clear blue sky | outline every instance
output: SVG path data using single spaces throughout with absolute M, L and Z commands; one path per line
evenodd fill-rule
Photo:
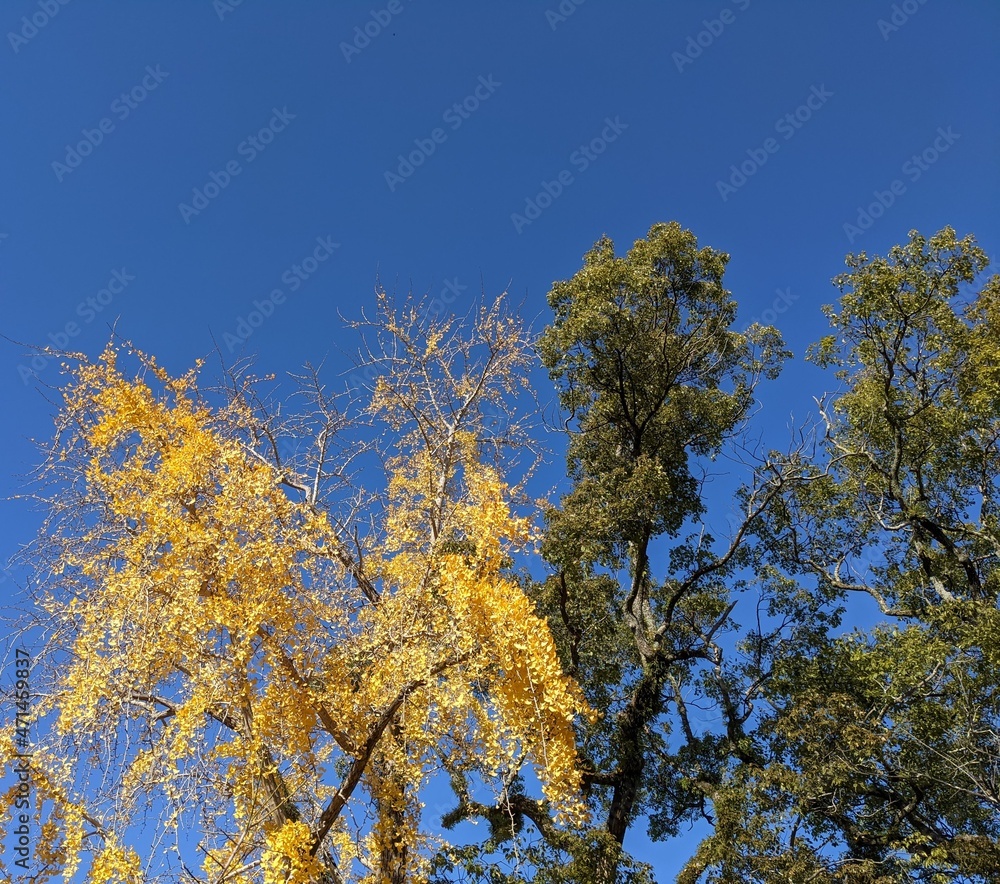
M 836 297 L 830 282 L 849 250 L 883 251 L 915 228 L 929 234 L 947 224 L 977 235 L 992 256 L 1000 250 L 1000 54 L 1000 6 L 995 0 L 630 2 L 444 3 L 410 0 L 323 3 L 190 0 L 153 3 L 7 0 L 0 6 L 0 90 L 3 106 L 0 160 L 0 334 L 30 344 L 60 343 L 96 355 L 108 338 L 108 323 L 177 373 L 220 343 L 224 354 L 257 353 L 261 369 L 280 373 L 327 356 L 331 373 L 347 369 L 356 341 L 339 320 L 370 304 L 377 275 L 388 289 L 446 296 L 447 308 L 463 314 L 483 287 L 490 296 L 508 287 L 540 329 L 546 320 L 545 296 L 552 281 L 575 273 L 583 253 L 605 232 L 624 250 L 654 222 L 676 220 L 732 256 L 727 282 L 740 304 L 740 324 L 760 317 L 781 327 L 798 360 L 764 396 L 763 430 L 782 433 L 791 413 L 800 421 L 829 380 L 800 362 L 805 347 L 825 332 L 819 307 Z M 36 458 L 30 439 L 48 435 L 50 408 L 36 387 L 59 382 L 55 364 L 30 360 L 19 346 L 0 340 L 0 395 L 8 418 L 2 438 L 3 498 L 15 492 Z M 38 520 L 21 501 L 0 500 L 0 551 L 8 554 L 29 539 Z M 665 881 L 688 851 L 675 843 L 646 850 Z M 246 335 L 253 304 L 270 299 L 271 315 Z M 0 593 L 9 598 L 17 576 L 5 572 Z

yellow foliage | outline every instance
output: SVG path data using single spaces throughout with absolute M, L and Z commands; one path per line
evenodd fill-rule
M 512 512 L 509 489 L 497 469 L 484 463 L 476 433 L 444 418 L 404 434 L 389 462 L 387 505 L 364 556 L 349 549 L 350 535 L 335 516 L 255 448 L 256 417 L 239 395 L 213 410 L 200 394 L 195 371 L 174 380 L 148 356 L 136 355 L 145 372 L 130 378 L 119 368 L 120 354 L 109 347 L 99 363 L 80 365 L 68 389 L 50 469 L 70 482 L 75 495 L 56 507 L 48 531 L 52 563 L 43 600 L 63 662 L 41 711 L 58 716 L 35 758 L 51 810 L 42 847 L 70 875 L 85 854 L 93 856 L 89 881 L 140 881 L 137 854 L 120 845 L 142 813 L 165 805 L 161 825 L 179 829 L 196 824 L 208 880 L 306 883 L 336 859 L 343 881 L 388 853 L 405 859 L 410 881 L 424 874 L 427 842 L 420 828 L 418 797 L 446 740 L 451 762 L 490 780 L 522 757 L 530 759 L 560 820 L 579 820 L 583 814 L 573 726 L 576 715 L 590 713 L 576 685 L 562 673 L 548 629 L 508 571 L 512 556 L 535 541 L 530 523 Z M 400 389 L 382 382 L 372 410 L 402 424 Z M 424 360 L 444 359 L 449 345 L 437 334 L 417 354 Z M 464 396 L 476 386 L 459 376 L 450 392 Z M 9 762 L 14 748 L 5 734 L 2 759 Z M 375 809 L 375 820 L 366 824 L 363 804 Z
M 143 880 L 139 858 L 133 850 L 119 846 L 114 840 L 110 840 L 95 858 L 86 880 L 90 884 L 140 884 Z
M 322 872 L 322 867 L 310 853 L 312 836 L 308 825 L 299 821 L 286 823 L 278 830 L 267 835 L 266 841 L 267 845 L 262 858 L 263 879 L 265 884 L 312 884 Z

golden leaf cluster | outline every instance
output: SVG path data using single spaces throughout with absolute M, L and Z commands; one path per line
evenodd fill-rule
M 487 464 L 471 413 L 478 385 L 454 368 L 455 344 L 438 330 L 412 351 L 421 373 L 395 371 L 379 389 L 372 412 L 402 427 L 388 469 L 384 508 L 372 518 L 369 542 L 260 449 L 258 420 L 245 397 L 231 394 L 214 407 L 199 387 L 197 369 L 174 379 L 150 357 L 109 347 L 100 360 L 73 368 L 46 473 L 54 488 L 44 542 L 46 573 L 40 603 L 48 619 L 48 676 L 37 713 L 53 725 L 40 733 L 34 761 L 39 845 L 51 875 L 85 868 L 88 882 L 149 881 L 201 866 L 206 882 L 303 882 L 379 878 L 391 859 L 414 881 L 426 872 L 428 842 L 422 832 L 419 795 L 434 770 L 458 768 L 489 784 L 526 759 L 534 765 L 548 800 L 565 821 L 583 816 L 573 720 L 588 711 L 577 686 L 562 673 L 550 631 L 510 572 L 511 558 L 534 542 L 531 525 L 512 510 L 511 493 L 496 464 Z M 496 345 L 486 366 L 507 384 L 514 364 Z M 450 410 L 429 410 L 419 397 L 450 398 Z M 14 757 L 9 728 L 1 745 L 7 763 Z M 511 328 L 493 322 L 501 344 Z M 131 375 L 119 366 L 126 359 L 139 365 Z

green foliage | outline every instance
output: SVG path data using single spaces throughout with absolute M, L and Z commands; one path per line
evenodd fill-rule
M 997 509 L 1000 459 L 1000 277 L 973 288 L 988 261 L 973 239 L 946 228 L 928 240 L 916 233 L 885 256 L 849 255 L 837 305 L 825 308 L 833 331 L 810 349 L 810 360 L 833 371 L 841 388 L 820 400 L 819 424 L 795 451 L 762 457 L 736 501 L 743 517 L 724 541 L 710 536 L 701 470 L 741 438 L 759 380 L 774 377 L 787 354 L 774 328 L 732 332 L 736 303 L 722 285 L 728 255 L 703 247 L 677 224 L 657 224 L 622 257 L 605 237 L 585 257 L 582 269 L 549 293 L 554 318 L 539 344 L 567 415 L 569 492 L 547 509 L 543 553 L 553 573 L 533 590 L 537 608 L 546 615 L 565 666 L 603 717 L 577 726 L 592 824 L 573 831 L 528 824 L 491 843 L 518 874 L 499 878 L 487 855 L 467 847 L 474 880 L 597 881 L 632 880 L 624 835 L 643 814 L 654 839 L 674 838 L 699 816 L 714 826 L 678 879 L 684 884 L 785 881 L 818 884 L 993 882 L 1000 867 L 1000 514 Z M 746 602 L 757 607 L 754 628 L 739 627 L 733 609 Z M 855 617 L 859 597 L 875 602 L 880 622 Z M 534 822 L 536 813 L 520 796 L 504 809 Z M 845 616 L 859 625 L 850 633 L 840 629 Z
M 584 550 L 588 561 L 610 563 L 627 556 L 626 546 L 646 534 L 675 534 L 688 516 L 702 511 L 697 484 L 688 467 L 689 456 L 715 453 L 751 406 L 753 385 L 760 374 L 775 375 L 783 355 L 776 331 L 756 327 L 746 334 L 731 331 L 737 304 L 721 284 L 729 256 L 707 247 L 699 249 L 694 235 L 673 223 L 658 224 L 623 257 L 615 256 L 613 242 L 603 237 L 584 258 L 584 266 L 572 279 L 554 284 L 548 299 L 556 318 L 539 341 L 542 358 L 559 387 L 560 401 L 576 425 L 569 444 L 570 472 L 577 486 L 561 508 L 572 511 L 563 530 L 557 512 L 552 515 L 554 536 L 573 532 L 573 521 L 583 518 L 598 548 Z
M 675 834 L 683 821 L 705 813 L 712 787 L 731 756 L 748 748 L 740 729 L 748 711 L 730 693 L 731 668 L 725 662 L 720 636 L 730 628 L 735 574 L 747 555 L 740 536 L 721 548 L 703 528 L 702 467 L 741 433 L 761 377 L 774 378 L 787 354 L 775 329 L 755 326 L 742 333 L 732 330 L 737 304 L 723 284 L 727 254 L 699 244 L 691 232 L 674 223 L 656 225 L 622 257 L 605 237 L 585 256 L 582 269 L 569 280 L 555 283 L 548 298 L 555 317 L 540 339 L 540 350 L 569 418 L 568 471 L 573 486 L 557 505 L 549 506 L 543 552 L 554 572 L 536 591 L 537 606 L 546 612 L 566 664 L 580 682 L 590 702 L 607 713 L 596 723 L 580 730 L 592 806 L 602 829 L 618 844 L 639 814 L 650 814 L 654 837 Z M 724 707 L 728 725 L 724 734 L 692 730 L 684 702 L 693 693 Z M 671 739 L 671 716 L 683 718 L 685 732 L 679 741 Z M 766 493 L 758 488 L 748 506 L 753 513 Z
M 714 801 L 719 824 L 683 877 L 686 882 L 734 880 L 907 881 L 994 881 L 1000 864 L 1000 614 L 997 607 L 999 536 L 997 529 L 1000 410 L 996 383 L 1000 354 L 996 276 L 975 292 L 969 288 L 989 262 L 970 236 L 960 241 L 949 227 L 927 240 L 913 231 L 907 244 L 891 249 L 887 257 L 847 256 L 850 272 L 835 278 L 842 295 L 838 306 L 825 308 L 835 332 L 810 350 L 815 363 L 835 369 L 842 391 L 823 401 L 820 447 L 756 529 L 771 555 L 773 572 L 787 575 L 786 590 L 804 586 L 817 612 L 833 611 L 859 593 L 873 598 L 885 619 L 880 625 L 841 636 L 830 630 L 797 631 L 801 644 L 794 655 L 773 647 L 765 694 L 769 709 L 754 734 L 765 761 L 733 772 Z

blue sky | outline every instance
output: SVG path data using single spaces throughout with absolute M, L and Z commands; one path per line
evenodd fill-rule
M 507 288 L 539 330 L 547 320 L 545 296 L 552 282 L 574 274 L 585 251 L 604 233 L 624 251 L 656 221 L 678 220 L 706 244 L 732 253 L 727 282 L 740 304 L 740 324 L 762 319 L 781 328 L 797 359 L 762 396 L 761 432 L 781 437 L 791 417 L 800 422 L 831 379 L 800 362 L 806 346 L 825 332 L 819 306 L 836 298 L 830 282 L 848 251 L 882 252 L 915 228 L 929 234 L 949 223 L 997 255 L 1000 185 L 1000 6 L 993 0 L 792 3 L 756 0 L 662 3 L 541 0 L 537 3 L 291 2 L 180 0 L 155 4 L 41 0 L 7 0 L 0 7 L 0 75 L 4 128 L 0 154 L 0 334 L 27 345 L 61 344 L 96 356 L 108 338 L 110 324 L 177 373 L 219 344 L 227 358 L 256 353 L 261 370 L 282 373 L 325 358 L 330 376 L 349 371 L 357 340 L 341 323 L 371 305 L 377 277 L 390 290 L 438 296 L 446 309 L 463 315 L 481 291 L 492 296 Z M 38 516 L 9 498 L 37 458 L 30 439 L 48 436 L 51 408 L 37 388 L 59 382 L 58 366 L 0 339 L 0 395 L 9 418 L 3 437 L 0 551 L 7 555 L 31 538 Z M 686 854 L 683 843 L 646 850 L 665 880 Z M 18 575 L 4 571 L 0 592 L 10 599 Z

